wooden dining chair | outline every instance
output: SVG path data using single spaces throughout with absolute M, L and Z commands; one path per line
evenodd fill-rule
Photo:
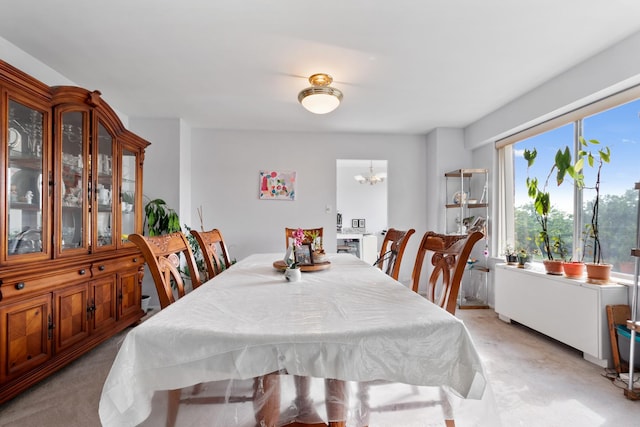
M 198 243 L 202 251 L 206 267 L 208 279 L 215 277 L 215 276 L 231 266 L 231 263 L 228 249 L 221 232 L 217 228 L 209 231 L 203 231 L 199 232 L 195 230 L 190 231 Z
M 317 228 L 303 229 L 305 237 L 302 243 L 308 244 L 315 243 L 311 236 L 315 236 L 322 241 L 323 239 L 323 227 L 319 227 L 321 228 Z M 294 239 L 293 235 L 297 228 L 285 228 L 286 248 L 288 249 Z
M 468 258 L 476 242 L 483 238 L 483 234 L 477 231 L 466 235 L 447 235 L 428 231 L 424 235 L 418 249 L 412 275 L 412 288 L 414 292 L 419 292 L 422 269 L 427 253 L 431 253 L 430 258 L 433 269 L 428 282 L 425 296 L 440 307 L 455 315 L 458 294 Z
M 169 234 L 151 237 L 136 234 L 130 234 L 128 239 L 137 245 L 144 257 L 153 278 L 160 301 L 162 310 L 186 294 L 184 284 L 179 268 L 180 264 L 180 258 L 178 254 L 183 254 L 194 289 L 201 285 L 197 267 L 189 244 L 182 231 Z M 206 396 L 202 395 L 203 384 L 196 384 L 190 393 L 183 395 L 182 389 L 170 390 L 168 398 L 166 426 L 173 427 L 176 421 L 180 404 L 217 404 L 251 402 L 255 399 L 253 388 L 249 387 L 249 394 L 239 395 L 224 395 Z M 276 386 L 272 386 L 272 392 L 280 391 Z
M 385 234 L 378 259 L 376 260 L 375 265 L 382 270 L 388 275 L 398 280 L 401 264 L 405 250 L 411 235 L 415 233 L 415 229 L 410 229 L 406 231 L 398 230 L 390 227 Z
M 201 283 L 195 261 L 189 244 L 183 233 L 179 231 L 173 233 L 150 237 L 135 233 L 129 235 L 128 239 L 137 245 L 138 249 L 142 252 L 155 284 L 162 310 L 175 301 L 174 287 L 178 299 L 185 295 L 184 281 L 180 272 L 180 259 L 179 254 L 183 255 L 188 269 L 193 289 L 197 288 Z
M 467 235 L 446 235 L 429 231 L 424 234 L 417 253 L 412 276 L 412 289 L 418 294 L 422 269 L 427 253 L 431 253 L 430 259 L 433 269 L 428 282 L 426 298 L 454 315 L 461 281 L 468 258 L 476 242 L 484 236 L 481 232 L 474 232 Z M 420 398 L 416 388 L 412 386 L 410 393 L 415 393 L 417 402 L 411 402 L 401 405 L 373 407 L 369 406 L 369 388 L 382 382 L 371 381 L 359 384 L 359 393 L 362 403 L 360 424 L 367 426 L 371 412 L 384 412 L 405 409 L 415 409 L 420 407 L 441 406 L 444 416 L 444 423 L 446 427 L 455 427 L 455 422 L 449 401 L 444 390 L 440 388 L 438 398 L 426 400 Z

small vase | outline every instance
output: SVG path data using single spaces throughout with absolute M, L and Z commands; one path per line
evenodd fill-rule
M 301 270 L 298 268 L 289 268 L 285 270 L 285 274 L 284 274 L 287 281 L 292 282 L 296 282 L 300 280 L 301 278 Z
M 141 309 L 146 313 L 148 310 L 150 300 L 150 296 L 148 295 L 142 295 L 141 300 Z

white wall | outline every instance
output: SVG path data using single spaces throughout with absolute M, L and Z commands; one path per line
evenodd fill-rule
M 0 36 L 0 58 L 4 61 L 37 79 L 50 86 L 63 85 L 75 85 L 73 82 L 53 69 L 20 49 L 5 39 Z
M 150 199 L 161 198 L 165 200 L 169 206 L 177 211 L 182 216 L 180 209 L 181 187 L 181 179 L 190 179 L 180 172 L 184 164 L 184 158 L 188 153 L 188 144 L 181 143 L 181 119 L 173 119 L 131 118 L 129 130 L 152 143 L 146 150 L 143 182 L 145 203 Z
M 202 204 L 204 212 L 204 225 L 207 229 L 217 227 L 223 231 L 233 257 L 240 259 L 254 252 L 285 252 L 284 227 L 324 227 L 326 250 L 335 253 L 336 226 L 336 159 L 388 159 L 388 194 L 389 226 L 401 229 L 414 228 L 422 235 L 430 222 L 426 212 L 427 202 L 424 196 L 428 184 L 425 165 L 428 150 L 424 137 L 410 135 L 330 134 L 221 131 L 195 128 L 192 133 L 192 211 Z M 258 200 L 258 174 L 261 169 L 295 170 L 297 174 L 296 201 Z M 403 264 L 401 279 L 408 282 L 419 238 L 413 241 L 416 247 L 408 250 L 407 262 Z M 331 212 L 324 212 L 328 205 Z
M 429 202 L 430 217 L 436 217 L 438 221 L 432 224 L 432 229 L 441 232 L 445 232 L 445 210 L 444 205 L 447 203 L 445 191 L 446 181 L 444 175 L 447 172 L 458 169 L 474 167 L 473 160 L 470 152 L 464 148 L 464 133 L 462 129 L 450 128 L 437 128 L 427 136 L 429 144 L 428 161 L 428 181 L 430 184 L 427 194 L 427 199 Z
M 619 43 L 584 61 L 470 125 L 465 128 L 465 146 L 470 150 L 541 122 L 632 86 L 640 83 L 640 31 Z
M 0 36 L 0 58 L 4 61 L 37 79 L 49 86 L 59 86 L 63 85 L 74 86 L 80 86 L 39 60 L 31 56 Z M 126 128 L 128 125 L 128 117 L 120 112 L 116 106 L 110 104 L 111 107 L 118 116 Z M 109 94 L 103 94 L 102 98 L 109 104 Z M 91 87 L 86 89 L 93 90 Z

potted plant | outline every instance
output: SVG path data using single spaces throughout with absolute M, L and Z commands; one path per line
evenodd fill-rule
M 325 252 L 323 248 L 323 240 L 318 230 L 305 230 L 304 232 L 305 240 L 311 242 L 313 251 L 313 257 L 314 263 L 320 263 L 327 262 L 327 257 Z
M 558 149 L 553 163 L 542 186 L 537 178 L 529 176 L 529 171 L 537 156 L 537 149 L 524 151 L 524 157 L 527 162 L 527 174 L 526 183 L 529 197 L 533 200 L 536 220 L 540 226 L 540 231 L 536 237 L 536 243 L 547 258 L 543 261 L 547 274 L 562 274 L 562 259 L 554 259 L 554 253 L 562 257 L 564 256 L 558 252 L 561 241 L 560 236 L 551 236 L 549 230 L 549 217 L 551 210 L 550 194 L 548 190 L 549 182 L 555 170 L 556 173 L 555 180 L 558 187 L 562 184 L 567 174 L 580 186 L 583 180 L 582 171 L 583 160 L 580 156 L 574 165 L 569 147 L 565 146 L 564 150 Z
M 207 272 L 204 258 L 203 253 L 196 239 L 192 233 L 191 235 L 191 228 L 186 224 L 184 224 L 185 236 L 190 246 L 201 281 L 203 282 L 206 280 Z M 186 264 L 180 270 L 181 273 L 184 279 L 190 279 L 190 273 Z
M 181 231 L 179 216 L 172 208 L 169 208 L 165 201 L 162 199 L 157 198 L 149 201 L 145 206 L 145 218 L 143 230 L 146 228 L 149 236 L 155 236 L 174 232 Z
M 295 256 L 295 250 L 303 244 L 305 240 L 305 233 L 301 228 L 297 228 L 292 235 L 293 239 L 292 244 L 287 249 L 284 259 L 286 266 L 284 273 L 286 280 L 290 282 L 298 282 L 301 278 L 301 270 Z
M 581 254 L 581 247 L 576 247 L 574 254 L 574 259 L 563 263 L 563 267 L 564 275 L 569 278 L 574 279 L 578 279 L 582 277 L 584 273 L 584 263 L 581 259 L 580 252 Z
M 511 246 L 511 245 L 507 244 L 505 247 L 503 254 L 505 256 L 505 260 L 508 266 L 509 265 L 514 265 L 518 263 L 518 258 L 516 253 Z
M 148 236 L 156 236 L 173 232 L 180 230 L 179 218 L 176 212 L 168 206 L 164 200 L 158 199 L 149 200 L 145 206 L 145 215 L 143 227 L 143 233 L 146 228 Z M 141 295 L 143 310 L 147 311 L 148 303 L 149 305 L 150 295 Z M 123 195 L 123 203 L 125 200 L 124 193 Z
M 595 153 L 587 149 L 591 145 L 600 145 L 599 141 L 594 139 L 588 140 L 580 136 L 581 149 L 579 153 L 580 158 L 586 158 L 590 167 L 597 166 L 596 173 L 595 182 L 593 187 L 586 187 L 583 183 L 583 188 L 590 188 L 595 190 L 595 196 L 592 203 L 591 210 L 590 222 L 585 224 L 584 243 L 584 249 L 583 256 L 587 254 L 587 249 L 589 249 L 590 254 L 589 258 L 590 262 L 585 263 L 587 271 L 587 279 L 593 283 L 608 283 L 612 266 L 604 262 L 599 234 L 599 206 L 601 175 L 602 167 L 604 163 L 609 163 L 610 159 L 610 149 L 608 146 L 600 149 Z
M 530 262 L 531 258 L 531 256 L 528 250 L 524 248 L 521 248 L 517 253 L 516 255 L 517 259 L 517 264 L 518 268 L 525 268 L 525 265 Z

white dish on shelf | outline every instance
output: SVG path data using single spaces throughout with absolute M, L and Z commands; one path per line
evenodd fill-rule
M 469 204 L 478 204 L 478 200 L 476 199 L 468 199 L 467 202 Z
M 456 204 L 461 204 L 466 202 L 467 198 L 467 194 L 459 191 L 455 193 L 453 197 L 453 203 Z
M 21 133 L 17 130 L 13 128 L 9 128 L 8 131 L 8 142 L 9 148 L 15 151 L 21 151 L 21 144 L 22 140 L 21 137 Z

